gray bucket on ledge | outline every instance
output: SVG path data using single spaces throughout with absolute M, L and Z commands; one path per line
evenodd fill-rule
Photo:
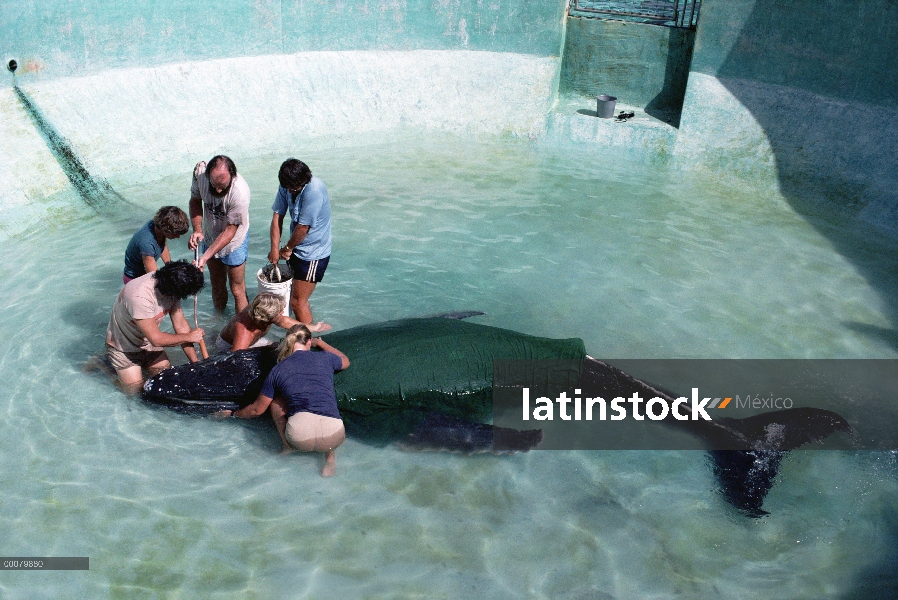
M 613 96 L 603 94 L 596 97 L 597 103 L 597 117 L 601 118 L 608 119 L 613 117 L 617 98 Z

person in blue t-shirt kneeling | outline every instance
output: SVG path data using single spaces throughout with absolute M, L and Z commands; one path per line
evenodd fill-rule
M 171 263 L 171 257 L 166 243 L 168 239 L 176 239 L 185 234 L 189 228 L 189 221 L 185 211 L 175 206 L 164 206 L 158 210 L 153 219 L 140 228 L 132 237 L 125 252 L 125 266 L 123 274 L 123 283 L 126 284 L 133 279 L 157 270 L 157 260 L 161 257 L 165 265 Z
M 312 338 L 311 333 L 305 325 L 294 325 L 279 345 L 278 363 L 268 375 L 256 400 L 251 404 L 236 411 L 222 411 L 221 416 L 248 418 L 260 416 L 270 405 L 272 417 L 281 437 L 285 451 L 322 452 L 326 454 L 321 474 L 326 477 L 335 475 L 335 449 L 345 441 L 345 428 L 337 406 L 333 382 L 333 373 L 348 368 L 350 362 L 346 355 L 319 338 Z M 318 348 L 324 352 L 311 352 L 312 348 Z

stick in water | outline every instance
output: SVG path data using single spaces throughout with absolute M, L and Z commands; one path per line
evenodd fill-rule
M 203 338 L 199 342 L 201 352 L 203 359 L 207 359 L 209 355 Z M 195 293 L 194 298 L 194 318 L 195 328 L 198 328 L 197 307 L 197 296 Z M 195 266 L 198 262 L 199 256 L 199 250 L 198 246 L 195 250 Z

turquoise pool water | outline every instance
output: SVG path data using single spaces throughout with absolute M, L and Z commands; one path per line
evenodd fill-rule
M 270 422 L 224 422 L 173 414 L 124 396 L 101 375 L 81 372 L 84 359 L 99 351 L 112 302 L 119 289 L 123 253 L 129 237 L 161 204 L 187 204 L 191 166 L 128 186 L 126 175 L 110 181 L 128 203 L 66 224 L 64 220 L 3 242 L 7 260 L 0 267 L 0 382 L 1 533 L 5 556 L 90 556 L 88 572 L 4 572 L 0 585 L 4 598 L 62 597 L 535 598 L 838 598 L 869 595 L 894 584 L 897 466 L 892 453 L 792 452 L 765 504 L 771 516 L 753 521 L 738 514 L 719 497 L 706 456 L 699 452 L 539 452 L 503 457 L 414 454 L 347 441 L 338 453 L 338 477 L 323 481 L 311 456 L 278 456 L 279 443 Z M 896 243 L 834 225 L 825 214 L 813 222 L 798 217 L 782 199 L 689 183 L 579 147 L 555 148 L 536 143 L 395 134 L 349 143 L 312 142 L 294 150 L 329 187 L 334 211 L 335 251 L 326 277 L 313 296 L 314 315 L 340 329 L 370 322 L 454 310 L 483 310 L 477 321 L 544 336 L 583 337 L 589 354 L 605 358 L 729 357 L 895 358 L 896 351 L 885 338 L 868 333 L 891 328 L 887 280 L 870 281 L 870 272 L 889 271 Z M 236 159 L 253 192 L 249 272 L 263 267 L 277 168 L 286 155 Z M 211 335 L 229 317 L 213 314 L 209 290 L 203 290 L 198 319 Z M 836 250 L 849 244 L 866 260 L 864 273 Z M 171 247 L 175 258 L 190 256 L 183 238 Z

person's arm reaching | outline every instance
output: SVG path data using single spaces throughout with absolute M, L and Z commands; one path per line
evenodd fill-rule
M 320 322 L 312 324 L 306 324 L 284 315 L 277 315 L 272 321 L 272 323 L 288 331 L 293 326 L 301 324 L 306 326 L 310 332 L 322 332 L 332 330 L 332 326 L 324 322 Z
M 311 348 L 318 348 L 324 351 L 334 354 L 340 358 L 342 363 L 341 370 L 344 370 L 350 366 L 350 361 L 346 355 L 320 338 L 312 338 L 311 343 Z
M 230 224 L 225 227 L 224 231 L 216 237 L 214 241 L 200 257 L 196 266 L 201 269 L 203 269 L 205 264 L 218 252 L 229 243 L 230 243 L 237 231 L 238 227 L 237 225 Z
M 295 247 L 299 245 L 305 239 L 311 227 L 307 225 L 296 225 L 288 241 L 285 246 L 281 248 L 279 256 L 285 260 L 289 259 Z
M 188 241 L 188 248 L 192 250 L 196 249 L 201 241 L 205 238 L 202 231 L 203 217 L 203 207 L 201 198 L 197 197 L 191 197 L 189 203 L 189 213 L 193 231 Z
M 273 215 L 270 227 L 270 240 L 271 244 L 268 259 L 273 265 L 275 263 L 281 258 L 279 249 L 280 239 L 282 234 L 284 215 L 274 212 Z
M 199 360 L 193 343 L 199 343 L 203 338 L 204 334 L 203 330 L 199 328 L 192 330 L 183 313 L 180 304 L 170 312 L 170 317 L 173 327 L 177 334 L 184 335 L 193 335 L 195 331 L 200 333 L 196 342 L 182 343 L 180 344 L 185 355 L 191 363 L 196 362 Z
M 187 332 L 180 332 L 172 334 L 161 331 L 153 318 L 135 320 L 135 323 L 150 343 L 155 346 L 160 347 L 171 347 L 184 344 L 191 344 L 198 343 L 203 338 L 204 332 L 202 328 L 190 329 L 188 324 L 182 313 L 180 313 L 180 320 L 187 328 Z M 176 329 L 182 326 L 176 325 L 175 313 L 173 310 L 172 315 L 172 322 Z M 194 349 L 192 362 L 196 362 L 196 355 Z M 189 351 L 185 347 L 185 355 Z
M 204 240 L 204 234 L 202 233 L 203 215 L 203 205 L 202 200 L 198 192 L 198 180 L 201 174 L 205 173 L 206 165 L 205 161 L 201 161 L 196 164 L 193 175 L 193 182 L 189 204 L 189 217 L 193 228 L 193 232 L 188 240 L 188 248 L 192 250 L 196 249 L 200 241 Z
M 149 255 L 143 255 L 142 258 L 144 269 L 147 273 L 155 272 L 158 268 L 156 260 L 153 256 Z
M 256 400 L 252 403 L 236 411 L 230 411 L 229 415 L 223 415 L 224 411 L 221 412 L 222 416 L 229 416 L 241 418 L 252 418 L 260 416 L 265 412 L 273 399 L 260 393 Z

